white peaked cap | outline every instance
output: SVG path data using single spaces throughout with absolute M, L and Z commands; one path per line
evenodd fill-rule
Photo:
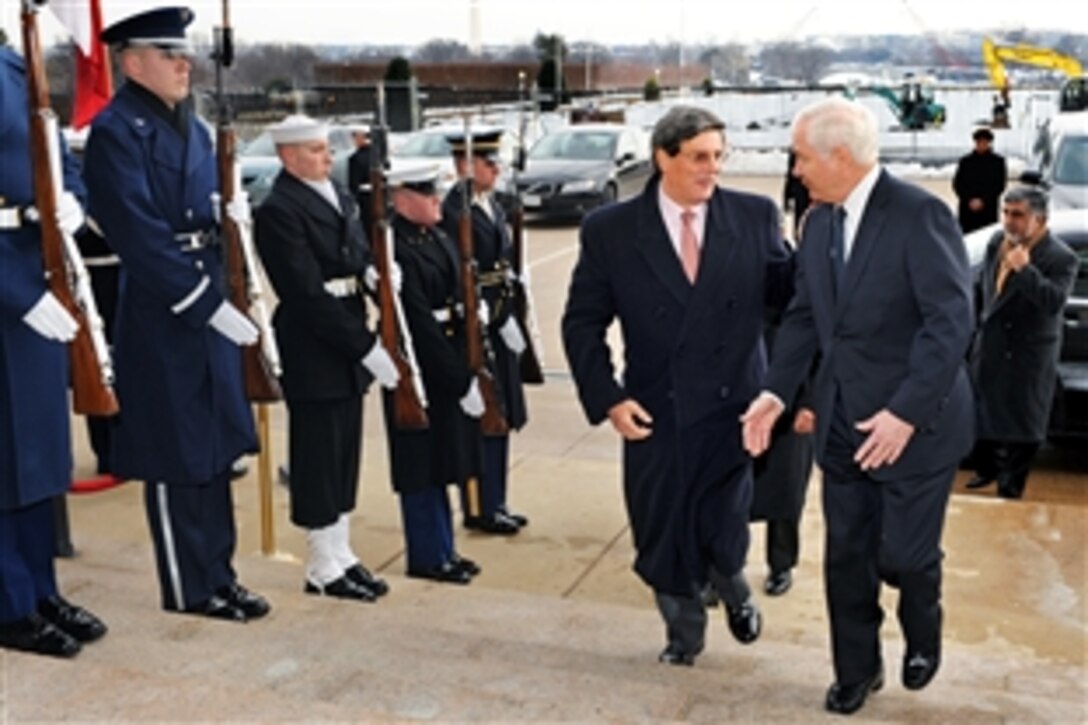
M 278 123 L 269 127 L 268 131 L 274 144 L 278 145 L 303 143 L 315 141 L 325 141 L 328 137 L 328 126 L 324 123 L 310 117 L 296 114 L 287 117 Z

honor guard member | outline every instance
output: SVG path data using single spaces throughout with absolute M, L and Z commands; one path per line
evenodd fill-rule
M 0 647 L 56 656 L 74 657 L 85 643 L 102 637 L 108 629 L 96 616 L 60 597 L 55 575 L 53 498 L 64 495 L 70 486 L 72 463 L 69 429 L 67 342 L 75 337 L 78 324 L 48 289 L 44 274 L 39 227 L 29 212 L 34 201 L 30 148 L 28 97 L 23 59 L 9 48 L 0 47 L 0 158 L 4 159 L 0 182 L 0 438 Z M 83 224 L 83 212 L 71 191 L 83 192 L 72 158 L 64 153 L 64 187 L 58 205 L 58 225 L 72 233 Z
M 238 584 L 231 562 L 236 542 L 230 481 L 232 461 L 257 449 L 251 410 L 243 391 L 240 347 L 257 342 L 257 328 L 224 298 L 222 254 L 216 239 L 217 162 L 210 136 L 187 104 L 191 63 L 185 29 L 194 16 L 188 8 L 170 7 L 141 12 L 113 24 L 101 33 L 100 40 L 113 46 L 126 81 L 93 123 L 83 162 L 90 214 L 123 262 L 114 344 L 120 414 L 112 445 L 111 466 L 116 477 L 145 480 L 145 501 L 159 575 L 163 608 L 238 622 L 266 615 L 269 603 Z M 237 219 L 249 212 L 242 195 L 228 212 Z
M 369 128 L 366 124 L 359 123 L 348 126 L 357 149 L 348 158 L 348 188 L 358 205 L 364 230 L 371 231 L 373 222 L 371 208 L 370 163 L 370 151 Z
M 362 281 L 371 255 L 358 208 L 349 193 L 330 179 L 331 158 L 326 124 L 295 114 L 268 130 L 283 167 L 256 215 L 256 244 L 279 301 L 273 320 L 283 367 L 282 383 L 288 412 L 291 521 L 306 530 L 308 552 L 304 592 L 369 602 L 386 593 L 389 587 L 362 565 L 350 546 L 349 514 L 356 506 L 362 439 L 362 400 L 372 380 L 394 387 L 398 379 L 397 367 L 368 327 Z
M 389 180 L 395 212 L 393 221 L 396 260 L 403 273 L 401 299 L 427 399 L 428 429 L 420 431 L 398 430 L 394 421 L 392 393 L 385 393 L 386 430 L 389 438 L 392 484 L 400 498 L 407 553 L 408 576 L 466 585 L 480 570 L 476 564 L 455 552 L 451 512 L 446 487 L 479 473 L 481 450 L 479 418 L 484 409 L 477 382 L 467 366 L 463 317 L 460 299 L 458 252 L 452 240 L 437 226 L 443 213 L 436 188 L 436 167 L 396 171 Z
M 448 136 L 459 178 L 471 178 L 471 216 L 474 250 L 482 308 L 486 308 L 487 343 L 491 351 L 492 366 L 504 416 L 510 430 L 520 430 L 528 420 L 518 357 L 526 345 L 514 317 L 513 298 L 512 244 L 505 213 L 492 193 L 500 173 L 499 143 L 501 130 L 474 131 L 472 138 L 472 160 L 467 159 L 464 133 Z M 462 486 L 462 511 L 464 527 L 490 534 L 513 535 L 529 522 L 526 517 L 509 511 L 506 503 L 509 451 L 509 435 L 484 437 L 484 457 L 478 488 L 475 492 L 468 486 Z M 464 185 L 456 184 L 447 195 L 442 207 L 442 227 L 457 246 L 458 242 L 458 227 L 463 208 Z

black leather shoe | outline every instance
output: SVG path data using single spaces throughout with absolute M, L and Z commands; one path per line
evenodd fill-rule
M 470 577 L 474 577 L 478 575 L 482 572 L 482 568 L 474 561 L 458 554 L 454 553 L 450 560 L 452 565 L 466 572 Z
M 389 587 L 385 580 L 376 576 L 360 563 L 357 563 L 343 572 L 345 577 L 360 586 L 371 591 L 377 597 L 381 597 L 388 593 Z
M 498 511 L 515 523 L 519 528 L 527 526 L 529 523 L 529 519 L 524 515 L 510 511 L 505 505 L 499 507 Z
M 753 601 L 750 599 L 738 607 L 726 606 L 726 617 L 731 632 L 736 640 L 744 645 L 754 642 L 759 637 L 761 630 L 761 614 Z
M 422 570 L 418 569 L 408 569 L 407 576 L 414 578 L 428 579 L 444 583 L 449 583 L 465 585 L 470 583 L 472 576 L 463 568 L 458 566 L 451 561 L 448 561 L 434 568 Z
M 993 478 L 985 478 L 976 474 L 969 479 L 965 484 L 965 488 L 969 490 L 973 490 L 986 487 L 994 483 L 995 479 Z
M 50 622 L 37 613 L 32 613 L 25 618 L 0 625 L 0 647 L 38 654 L 61 657 L 72 657 L 79 653 L 82 647 L 79 641 Z
M 772 596 L 780 596 L 786 593 L 792 587 L 792 575 L 791 570 L 788 569 L 776 572 L 771 572 L 766 579 L 764 583 L 764 590 L 767 595 Z
M 214 595 L 206 601 L 186 608 L 183 613 L 236 622 L 246 622 L 246 616 L 244 611 L 220 596 Z
M 902 672 L 902 683 L 905 688 L 911 690 L 919 690 L 928 685 L 935 675 L 940 665 L 940 652 L 927 654 L 921 653 L 907 654 L 904 658 Z
M 855 712 L 863 706 L 869 694 L 877 692 L 883 687 L 884 681 L 883 665 L 881 665 L 873 677 L 850 685 L 835 683 L 828 690 L 824 708 L 830 712 L 847 715 Z
M 517 534 L 520 530 L 520 525 L 499 510 L 490 515 L 473 517 L 467 515 L 464 519 L 465 528 L 489 534 L 507 536 Z
M 97 617 L 86 609 L 72 604 L 61 596 L 57 595 L 38 601 L 37 612 L 47 621 L 81 643 L 87 643 L 97 640 L 107 633 L 108 627 Z
M 347 599 L 372 602 L 377 598 L 375 593 L 344 575 L 337 579 L 322 586 L 306 581 L 304 588 L 304 593 Z
M 686 650 L 676 643 L 669 643 L 663 651 L 659 654 L 658 661 L 661 663 L 678 666 L 693 666 L 695 659 L 704 649 L 704 645 L 700 644 L 692 651 Z
M 268 614 L 271 608 L 267 600 L 263 597 L 235 582 L 218 590 L 217 595 L 243 612 L 247 619 L 255 619 L 260 618 Z
M 236 480 L 244 477 L 248 474 L 249 468 L 244 459 L 238 459 L 232 464 L 230 474 L 231 480 Z

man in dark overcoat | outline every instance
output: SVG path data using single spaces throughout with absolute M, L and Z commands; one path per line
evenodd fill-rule
M 491 365 L 506 422 L 510 431 L 520 430 L 528 420 L 519 359 L 526 346 L 514 315 L 513 246 L 505 213 L 493 194 L 500 171 L 499 147 L 501 132 L 497 130 L 480 130 L 472 133 L 472 158 L 468 159 L 464 133 L 448 136 L 459 178 L 469 178 L 471 226 L 480 297 L 488 314 L 485 322 Z M 466 528 L 491 534 L 512 535 L 528 523 L 528 518 L 507 508 L 507 498 L 510 436 L 504 435 L 484 435 L 483 465 L 478 479 L 462 486 L 463 522 Z M 442 226 L 447 235 L 458 245 L 459 220 L 464 212 L 466 184 L 454 185 L 442 205 Z
M 636 549 L 635 571 L 652 588 L 666 627 L 667 644 L 659 659 L 670 664 L 691 664 L 704 646 L 706 615 L 700 593 L 709 578 L 726 606 L 727 620 L 735 639 L 746 644 L 757 639 L 761 620 L 743 573 L 749 541 L 748 518 L 752 496 L 752 462 L 741 447 L 739 417 L 749 396 L 762 387 L 766 361 L 762 335 L 764 306 L 783 306 L 792 288 L 790 255 L 781 238 L 778 209 L 768 198 L 718 188 L 717 180 L 724 154 L 724 123 L 706 110 L 677 105 L 658 122 L 651 137 L 656 172 L 639 197 L 592 212 L 582 224 L 580 255 L 572 277 L 561 327 L 566 353 L 586 416 L 593 425 L 607 419 L 623 438 L 623 475 L 625 502 Z M 618 320 L 624 344 L 624 371 L 617 377 L 605 331 Z
M 357 203 L 363 228 L 369 233 L 372 228 L 372 199 L 370 179 L 371 165 L 371 146 L 369 136 L 369 128 L 366 124 L 358 123 L 350 127 L 352 139 L 356 145 L 356 150 L 348 157 L 348 190 Z
M 330 178 L 331 161 L 327 125 L 305 116 L 293 114 L 268 130 L 283 166 L 256 216 L 256 244 L 279 302 L 272 318 L 283 367 L 282 381 L 288 416 L 290 510 L 292 523 L 306 530 L 307 552 L 304 592 L 369 602 L 386 593 L 388 585 L 369 571 L 354 552 L 350 542 L 350 513 L 355 510 L 362 450 L 362 399 L 372 380 L 384 386 L 395 386 L 399 376 L 391 358 L 368 327 L 363 275 L 372 256 L 353 196 Z
M 424 391 L 429 426 L 424 430 L 401 430 L 396 425 L 392 392 L 384 397 L 392 486 L 399 495 L 406 546 L 408 576 L 465 585 L 481 570 L 474 562 L 456 553 L 447 488 L 478 474 L 483 450 L 478 419 L 484 410 L 477 381 L 467 365 L 458 250 L 438 224 L 443 211 L 436 187 L 436 167 L 408 168 L 389 175 L 394 207 L 395 258 L 404 275 L 400 296 Z
M 836 680 L 827 691 L 825 709 L 846 715 L 861 708 L 869 694 L 883 687 L 884 673 L 879 634 L 883 613 L 880 603 L 881 578 L 899 587 L 898 616 L 905 640 L 901 679 L 908 690 L 925 688 L 939 668 L 941 649 L 941 533 L 954 474 L 973 439 L 974 406 L 964 362 L 972 330 L 970 274 L 961 235 L 946 205 L 939 199 L 888 174 L 879 167 L 877 122 L 871 111 L 857 102 L 833 97 L 803 108 L 793 124 L 794 173 L 805 183 L 817 205 L 810 211 L 798 249 L 796 291 L 776 339 L 766 389 L 744 415 L 745 447 L 755 456 L 766 450 L 774 424 L 801 385 L 811 377 L 811 405 L 816 417 L 815 454 L 824 474 L 823 495 L 826 535 L 824 570 Z
M 191 63 L 185 29 L 194 16 L 186 7 L 169 7 L 145 11 L 118 21 L 103 31 L 100 39 L 113 47 L 127 81 L 94 120 L 83 159 L 90 215 L 123 261 L 114 342 L 118 398 L 122 412 L 113 436 L 110 466 L 116 477 L 145 480 L 145 505 L 154 544 L 163 608 L 238 622 L 263 616 L 270 610 L 267 601 L 239 585 L 232 563 L 236 537 L 230 481 L 232 462 L 257 448 L 252 413 L 243 390 L 240 347 L 258 342 L 258 328 L 224 298 L 222 253 L 217 241 L 213 196 L 218 190 L 216 159 L 210 135 L 187 104 Z M 242 196 L 229 212 L 234 216 L 249 214 Z
M 0 157 L 4 162 L 0 180 L 0 647 L 54 656 L 75 656 L 83 644 L 104 636 L 107 626 L 85 609 L 68 602 L 59 594 L 54 565 L 54 531 L 53 498 L 67 494 L 71 481 L 72 464 L 68 394 L 69 363 L 66 343 L 75 337 L 78 324 L 49 289 L 44 273 L 40 227 L 30 211 L 34 204 L 34 173 L 31 165 L 28 96 L 23 59 L 9 48 L 0 46 Z M 83 213 L 74 194 L 84 192 L 72 157 L 63 153 L 63 189 L 59 189 L 57 225 L 73 234 L 83 223 Z
M 999 202 L 1007 182 L 1007 171 L 1005 159 L 993 150 L 994 135 L 989 128 L 980 128 L 973 133 L 974 149 L 959 160 L 952 182 L 953 189 L 958 199 L 958 216 L 961 230 L 966 233 L 998 221 Z
M 998 495 L 1007 498 L 1021 498 L 1032 461 L 1046 435 L 1055 388 L 1062 335 L 1063 310 L 1076 276 L 1079 262 L 1074 251 L 1047 230 L 1047 193 L 1041 189 L 1025 186 L 1012 188 L 1003 199 L 1004 230 L 991 238 L 976 280 L 979 324 L 970 359 L 971 371 L 978 401 L 978 439 L 972 459 L 977 473 L 966 485 L 969 489 L 981 488 L 996 481 Z

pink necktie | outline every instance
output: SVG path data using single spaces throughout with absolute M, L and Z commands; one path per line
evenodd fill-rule
M 699 249 L 697 241 L 697 236 L 693 227 L 693 222 L 695 218 L 695 212 L 686 209 L 681 215 L 682 225 L 680 251 L 682 266 L 690 282 L 694 284 L 697 276 L 699 261 Z

